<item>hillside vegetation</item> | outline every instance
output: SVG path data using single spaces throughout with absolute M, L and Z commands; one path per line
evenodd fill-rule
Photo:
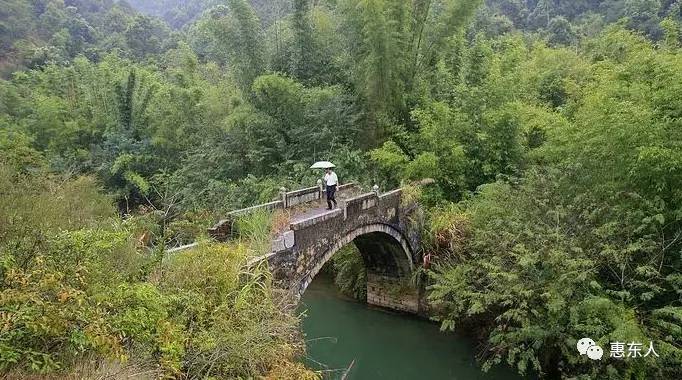
M 204 229 L 228 210 L 271 200 L 280 188 L 311 186 L 318 176 L 307 168 L 318 159 L 336 162 L 341 180 L 389 188 L 429 177 L 436 183 L 420 189 L 420 201 L 428 209 L 427 248 L 434 264 L 426 273 L 427 290 L 444 329 L 466 328 L 479 338 L 483 368 L 503 362 L 532 377 L 576 379 L 678 379 L 682 371 L 682 2 L 667 0 L 585 1 L 536 0 L 357 0 L 225 1 L 0 0 L 0 311 L 0 372 L 20 377 L 31 374 L 138 373 L 171 378 L 316 378 L 297 361 L 304 352 L 297 320 L 291 313 L 291 300 L 272 287 L 267 269 L 245 267 L 246 256 L 261 253 L 249 235 L 224 246 L 202 239 Z M 590 360 L 576 353 L 576 341 L 587 335 L 606 348 L 610 342 L 653 342 L 660 357 Z M 332 263 L 337 280 L 349 294 L 362 295 L 362 266 L 350 249 Z M 199 249 L 167 257 L 166 249 L 199 239 Z

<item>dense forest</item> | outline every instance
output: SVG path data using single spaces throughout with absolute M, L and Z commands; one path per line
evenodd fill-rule
M 317 179 L 309 164 L 322 158 L 336 162 L 341 180 L 389 188 L 430 177 L 435 183 L 415 190 L 427 211 L 427 251 L 435 265 L 421 273 L 443 329 L 470 328 L 480 339 L 480 361 L 485 369 L 503 362 L 532 377 L 587 379 L 678 379 L 682 377 L 682 6 L 681 0 L 485 0 L 292 0 L 288 1 L 204 0 L 0 0 L 0 371 L 14 379 L 30 374 L 74 374 L 83 378 L 137 374 L 146 378 L 229 378 L 314 379 L 320 376 L 298 363 L 304 347 L 291 300 L 274 287 L 266 268 L 244 268 L 249 257 L 263 253 L 269 220 L 244 220 L 243 237 L 226 245 L 205 239 L 205 228 L 229 210 L 272 199 L 280 188 L 311 186 Z M 658 358 L 594 362 L 575 353 L 576 340 L 585 335 L 601 342 L 655 341 Z M 351 283 L 362 278 L 356 256 L 345 254 L 336 259 L 337 279 L 352 293 L 362 293 Z M 168 249 L 198 239 L 201 246 L 190 254 L 166 255 Z

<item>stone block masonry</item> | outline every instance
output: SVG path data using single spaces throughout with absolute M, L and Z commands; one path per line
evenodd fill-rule
M 406 279 L 384 276 L 371 273 L 367 273 L 367 303 L 372 305 L 399 311 L 416 314 L 420 314 L 419 292 L 410 284 L 406 283 Z
M 254 265 L 260 262 L 266 261 L 278 286 L 299 296 L 303 294 L 308 286 L 327 261 L 339 250 L 349 244 L 355 244 L 363 259 L 367 273 L 367 302 L 372 305 L 409 313 L 420 314 L 419 291 L 409 284 L 414 267 L 421 264 L 421 224 L 415 222 L 422 209 L 417 205 L 404 205 L 402 201 L 402 191 L 398 189 L 381 194 L 377 188 L 372 192 L 350 197 L 339 202 L 340 209 L 328 211 L 322 209 L 292 217 L 289 229 L 273 238 L 272 251 L 266 255 L 252 260 Z M 324 196 L 320 189 L 312 187 L 288 193 L 283 190 L 280 201 L 254 207 L 248 210 L 285 208 L 319 200 Z M 232 233 L 229 219 L 243 214 L 244 210 L 233 213 L 210 231 L 212 236 L 219 240 Z M 339 188 L 342 190 L 351 188 L 346 185 Z

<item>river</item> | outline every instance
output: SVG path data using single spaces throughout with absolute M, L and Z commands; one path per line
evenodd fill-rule
M 307 311 L 303 323 L 307 344 L 307 364 L 318 370 L 327 370 L 327 379 L 340 379 L 345 369 L 353 363 L 346 380 L 432 380 L 448 379 L 465 380 L 512 380 L 521 378 L 508 367 L 498 367 L 484 374 L 474 359 L 474 344 L 471 340 L 454 334 L 441 332 L 438 325 L 418 318 L 377 309 L 339 295 L 329 277 L 319 275 L 304 293 L 301 309 Z

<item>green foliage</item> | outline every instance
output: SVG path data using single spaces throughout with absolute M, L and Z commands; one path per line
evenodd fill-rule
M 150 55 L 157 55 L 167 50 L 166 44 L 170 38 L 170 31 L 166 24 L 156 19 L 137 15 L 131 22 L 124 33 L 124 36 L 133 56 L 137 58 L 144 58 Z
M 2 283 L 2 314 L 9 324 L 1 342 L 0 365 L 3 370 L 18 368 L 44 372 L 62 368 L 80 355 L 95 353 L 116 358 L 124 358 L 123 344 L 119 334 L 123 332 L 111 324 L 109 311 L 98 302 L 97 296 L 103 291 L 137 277 L 136 267 L 140 264 L 140 257 L 134 251 L 124 230 L 105 231 L 99 227 L 107 224 L 105 217 L 113 215 L 108 199 L 99 193 L 92 180 L 85 178 L 59 183 L 44 177 L 26 177 L 2 165 L 0 182 L 3 195 L 0 210 L 3 222 L 0 226 L 0 255 Z
M 549 42 L 556 45 L 569 45 L 575 42 L 576 36 L 572 26 L 568 20 L 563 17 L 559 16 L 552 19 L 548 26 L 549 38 Z
M 645 34 L 652 39 L 658 39 L 663 36 L 657 23 L 668 14 L 675 14 L 679 5 L 672 1 L 644 0 L 612 1 L 536 1 L 528 2 L 512 0 L 486 1 L 486 6 L 480 17 L 480 26 L 492 35 L 499 35 L 509 29 L 496 29 L 495 22 L 500 15 L 504 15 L 511 28 L 530 34 L 535 33 L 547 37 L 551 42 L 560 44 L 569 43 L 575 39 L 575 29 L 581 30 L 589 36 L 594 36 L 607 24 L 621 21 L 631 29 Z
M 478 6 L 479 1 L 446 1 L 437 4 L 430 2 L 415 2 L 411 4 L 400 1 L 363 1 L 349 0 L 341 3 L 340 7 L 345 16 L 345 28 L 350 33 L 351 39 L 348 47 L 351 61 L 347 63 L 355 67 L 353 80 L 359 93 L 364 99 L 368 128 L 367 137 L 375 142 L 384 140 L 393 123 L 399 124 L 408 121 L 410 96 L 401 96 L 403 92 L 418 94 L 420 82 L 429 76 L 432 69 L 432 63 L 438 58 L 448 39 L 462 30 L 466 23 Z
M 95 228 L 114 215 L 109 198 L 99 192 L 95 181 L 88 176 L 60 183 L 42 174 L 24 174 L 13 168 L 0 163 L 0 191 L 3 195 L 0 199 L 0 214 L 2 218 L 0 225 L 0 239 L 17 250 L 13 253 L 22 258 L 22 262 L 30 259 L 40 248 L 43 232 L 47 236 L 60 232 L 85 228 Z
M 235 228 L 241 240 L 248 242 L 250 249 L 249 255 L 254 257 L 263 255 L 269 253 L 272 244 L 273 228 L 273 216 L 271 212 L 267 212 L 263 210 L 258 210 L 238 217 L 235 222 Z
M 164 22 L 139 15 L 125 3 L 84 0 L 69 2 L 46 0 L 32 2 L 5 0 L 1 3 L 0 46 L 3 60 L 0 64 L 0 74 L 5 77 L 14 70 L 26 67 L 40 67 L 52 63 L 66 64 L 80 55 L 85 55 L 95 60 L 113 50 L 130 57 L 156 57 L 176 42 Z
M 170 295 L 170 309 L 186 328 L 185 354 L 183 362 L 185 370 L 197 376 L 217 376 L 230 378 L 242 376 L 256 376 L 298 354 L 302 348 L 298 341 L 297 320 L 293 315 L 285 311 L 278 303 L 284 301 L 271 293 L 269 275 L 261 269 L 245 271 L 244 266 L 248 251 L 244 245 L 230 246 L 216 244 L 203 246 L 172 258 L 166 266 L 161 283 L 162 289 Z
M 399 183 L 399 181 L 402 177 L 403 170 L 408 161 L 408 157 L 401 150 L 399 146 L 392 141 L 387 141 L 381 148 L 374 150 L 370 153 L 370 157 L 379 165 L 385 177 L 390 181 L 389 184 Z
M 198 248 L 168 257 L 160 267 L 154 255 L 138 251 L 133 244 L 133 223 L 116 221 L 108 198 L 100 195 L 96 186 L 87 178 L 57 182 L 51 177 L 28 177 L 2 165 L 0 215 L 3 221 L 0 225 L 0 314 L 5 322 L 0 342 L 0 367 L 1 371 L 47 373 L 58 371 L 68 372 L 83 361 L 131 362 L 134 366 L 155 366 L 163 377 L 249 377 L 265 375 L 271 370 L 290 371 L 313 379 L 315 375 L 290 363 L 303 351 L 296 319 L 286 296 L 274 293 L 267 269 L 246 267 L 246 261 L 255 242 L 245 239 L 243 243 L 229 245 L 202 243 Z M 149 266 L 155 268 L 148 279 L 146 275 Z
M 664 46 L 670 49 L 675 49 L 680 47 L 682 35 L 682 29 L 680 25 L 680 22 L 669 17 L 660 22 L 661 27 L 664 31 Z
M 249 89 L 254 79 L 264 71 L 264 48 L 261 28 L 258 18 L 249 4 L 244 0 L 229 0 L 227 9 L 223 6 L 212 9 L 210 18 L 200 25 L 217 40 L 214 53 L 219 57 L 223 57 L 229 62 L 242 89 Z
M 174 28 L 179 29 L 188 24 L 196 20 L 204 10 L 222 2 L 215 0 L 199 0 L 189 1 L 167 0 L 131 0 L 127 2 L 137 9 L 147 14 L 163 18 L 168 24 Z
M 483 112 L 485 138 L 481 147 L 490 146 L 489 136 L 497 142 L 490 151 L 496 155 L 479 154 L 493 169 L 490 173 L 503 173 L 510 162 L 525 162 L 510 173 L 525 169 L 522 178 L 512 177 L 479 187 L 476 195 L 455 206 L 431 213 L 429 233 L 438 264 L 431 274 L 430 298 L 442 311 L 443 329 L 474 321 L 488 336 L 489 349 L 483 357 L 487 368 L 503 361 L 516 366 L 521 373 L 535 372 L 542 376 L 601 378 L 678 378 L 681 354 L 679 327 L 678 311 L 679 301 L 680 240 L 679 147 L 679 102 L 671 101 L 680 95 L 679 53 L 655 49 L 650 41 L 615 26 L 602 36 L 586 43 L 586 51 L 578 57 L 564 52 L 531 51 L 530 61 L 553 62 L 554 55 L 567 57 L 560 72 L 549 67 L 549 77 L 544 73 L 520 74 L 522 88 L 539 88 L 535 96 L 525 93 L 522 99 L 499 110 Z M 608 362 L 601 366 L 585 360 L 575 353 L 575 340 L 587 335 L 606 346 L 609 342 L 653 342 L 661 357 L 639 361 Z
M 141 15 L 124 1 L 0 1 L 0 83 L 0 271 L 3 280 L 1 316 L 10 323 L 0 339 L 0 364 L 4 370 L 67 371 L 85 357 L 134 361 L 132 368 L 153 366 L 169 377 L 256 377 L 269 372 L 275 378 L 311 376 L 290 361 L 300 350 L 295 325 L 264 271 L 244 268 L 246 258 L 267 251 L 278 216 L 256 214 L 239 221 L 242 244 L 226 246 L 206 244 L 161 263 L 165 246 L 193 241 L 198 232 L 229 210 L 273 200 L 279 188 L 309 186 L 317 179 L 309 164 L 322 158 L 336 162 L 341 178 L 389 188 L 429 177 L 437 182 L 420 190 L 419 202 L 437 207 L 428 212 L 427 246 L 432 254 L 431 299 L 440 305 L 445 328 L 472 322 L 488 339 L 482 360 L 489 366 L 503 361 L 542 376 L 589 378 L 678 378 L 680 365 L 680 264 L 682 204 L 680 2 L 649 0 L 607 1 L 432 1 L 365 0 L 269 2 L 265 1 L 131 1 L 140 10 L 168 20 L 175 30 L 156 17 Z M 662 357 L 654 363 L 617 362 L 600 366 L 575 355 L 574 340 L 585 334 L 599 341 L 654 339 Z M 365 280 L 360 255 L 342 251 L 334 261 L 339 284 L 350 294 L 361 297 Z M 121 224 L 110 205 L 112 198 L 121 213 L 134 215 Z M 407 188 L 404 200 L 416 200 L 417 192 Z M 135 249 L 131 240 L 153 248 Z
M 552 181 L 553 174 L 548 177 L 542 174 L 531 176 L 526 184 L 517 189 L 503 184 L 487 185 L 476 200 L 466 204 L 467 219 L 463 220 L 455 214 L 445 220 L 458 221 L 455 226 L 465 233 L 444 229 L 440 221 L 434 225 L 441 252 L 450 252 L 450 256 L 441 260 L 441 264 L 432 275 L 430 299 L 449 312 L 443 316 L 443 328 L 455 328 L 462 320 L 475 319 L 488 331 L 491 350 L 485 361 L 487 367 L 505 361 L 516 366 L 521 373 L 531 371 L 549 375 L 558 369 L 563 373 L 573 375 L 582 374 L 600 378 L 617 378 L 635 369 L 653 376 L 669 376 L 674 367 L 660 366 L 649 360 L 644 369 L 636 363 L 593 366 L 575 354 L 575 343 L 579 337 L 590 336 L 598 342 L 655 340 L 659 349 L 666 340 L 652 325 L 635 317 L 635 310 L 644 311 L 640 302 L 624 302 L 610 287 L 615 287 L 606 274 L 611 263 L 601 258 L 599 250 L 589 244 L 589 227 L 574 216 L 580 214 L 580 206 L 563 203 L 564 193 Z M 663 354 L 664 361 L 675 361 L 679 349 L 666 344 L 671 350 Z M 566 363 L 560 367 L 556 364 L 561 360 Z M 485 325 L 488 318 L 495 324 Z
M 327 270 L 333 275 L 335 284 L 342 293 L 349 297 L 354 298 L 363 302 L 367 301 L 367 281 L 365 264 L 362 255 L 354 245 L 351 244 L 344 247 L 333 256 L 328 266 Z
M 210 10 L 186 31 L 188 44 L 180 43 L 160 20 L 140 15 L 123 4 L 96 5 L 84 0 L 68 11 L 53 1 L 25 17 L 46 18 L 41 27 L 50 28 L 48 33 L 33 25 L 39 35 L 58 34 L 71 11 L 93 26 L 94 31 L 81 30 L 77 42 L 72 35 L 62 35 L 64 44 L 75 43 L 63 60 L 46 59 L 32 70 L 21 72 L 2 86 L 2 121 L 26 138 L 26 144 L 43 154 L 50 170 L 98 174 L 108 191 L 114 194 L 121 210 L 129 214 L 139 206 L 159 203 L 155 188 L 169 188 L 181 195 L 178 203 L 186 210 L 221 204 L 225 209 L 250 204 L 254 197 L 237 190 L 254 182 L 277 180 L 282 185 L 300 186 L 300 181 L 311 179 L 310 173 L 303 173 L 303 163 L 320 159 L 353 160 L 362 170 L 346 175 L 367 182 L 377 181 L 373 172 L 367 172 L 360 149 L 376 146 L 411 122 L 407 102 L 399 99 L 404 88 L 416 102 L 427 74 L 421 74 L 439 54 L 450 34 L 462 29 L 475 4 L 468 2 L 447 2 L 442 13 L 434 6 L 408 5 L 401 2 L 375 2 L 362 5 L 374 10 L 380 19 L 365 16 L 350 4 L 296 2 L 291 15 L 281 6 L 282 16 L 267 30 L 246 1 L 236 0 Z M 424 153 L 407 176 L 417 178 L 423 165 L 433 172 L 434 156 Z M 159 13 L 161 1 L 144 7 L 146 11 Z M 364 47 L 353 42 L 356 33 L 363 34 Z M 12 17 L 22 18 L 22 7 L 14 7 Z M 269 68 L 281 69 L 292 77 L 268 72 Z M 360 71 L 353 68 L 355 61 L 367 62 Z M 412 25 L 410 15 L 419 15 L 417 25 Z M 400 149 L 412 156 L 404 141 Z M 263 14 L 263 5 L 256 4 L 259 14 Z M 47 52 L 58 46 L 48 45 Z M 357 90 L 366 85 L 367 92 Z
M 20 132 L 15 132 L 8 128 L 6 129 L 3 128 L 0 132 L 0 161 L 9 167 L 23 172 L 43 168 L 45 165 L 44 159 L 41 153 L 33 148 L 31 138 Z

